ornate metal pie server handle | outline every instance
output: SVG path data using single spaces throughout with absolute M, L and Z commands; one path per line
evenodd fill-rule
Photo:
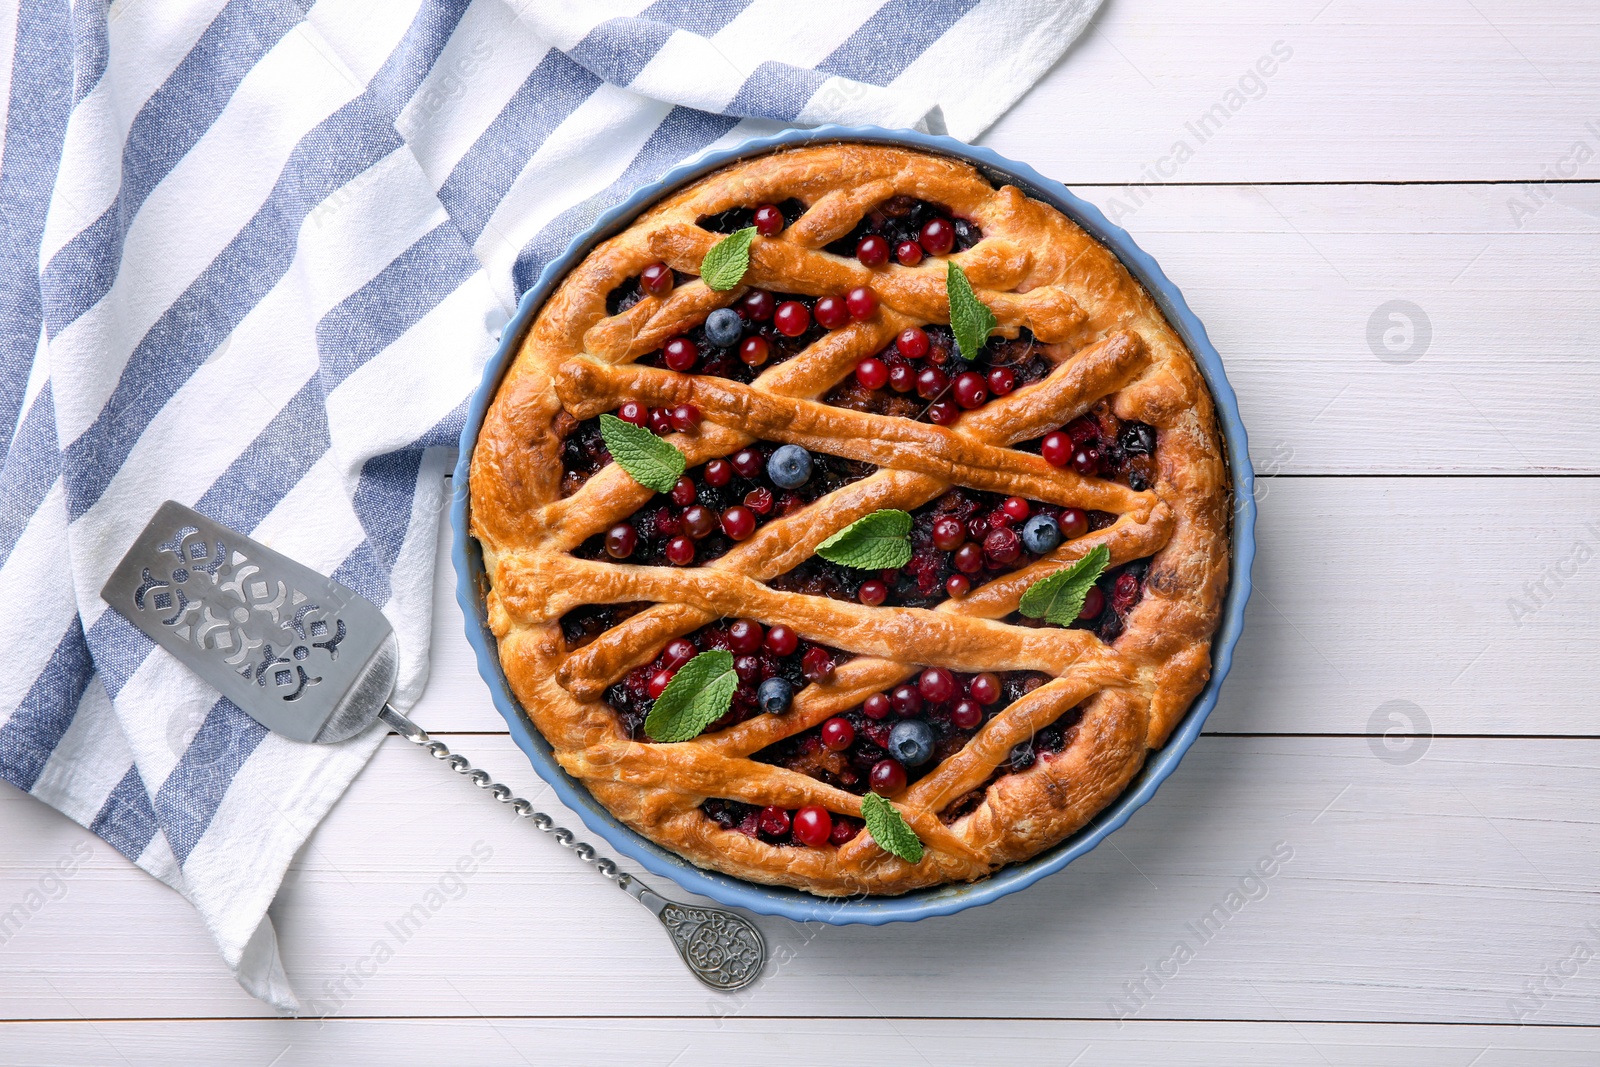
M 450 750 L 402 714 L 385 704 L 379 716 L 402 737 L 418 745 L 498 801 L 507 804 L 519 818 L 530 819 L 536 828 L 548 834 L 652 911 L 671 935 L 675 949 L 694 975 L 708 986 L 725 991 L 738 990 L 758 978 L 766 959 L 766 947 L 759 929 L 748 920 L 726 909 L 680 904 L 663 898 L 640 880 L 620 870 L 613 860 L 599 855 L 591 845 L 578 841 L 569 829 L 556 826 L 551 816 L 535 810 L 529 801 L 513 795 L 509 787 L 493 781 L 487 772 L 472 767 L 468 760 Z

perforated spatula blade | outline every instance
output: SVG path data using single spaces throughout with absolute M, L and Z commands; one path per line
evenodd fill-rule
M 338 583 L 172 500 L 162 505 L 102 588 L 102 597 L 122 615 L 270 731 L 301 742 L 333 743 L 355 735 L 376 721 L 394 685 L 398 669 L 397 643 L 390 623 L 373 604 Z
M 391 625 L 379 609 L 354 591 L 170 499 L 159 508 L 101 590 L 108 605 L 269 730 L 299 742 L 334 743 L 355 736 L 378 718 L 570 850 L 654 912 L 671 935 L 675 949 L 697 978 L 714 988 L 731 991 L 747 985 L 760 974 L 767 949 L 758 929 L 743 917 L 725 909 L 682 905 L 664 899 L 518 796 L 436 740 L 387 703 L 398 673 L 398 645 Z

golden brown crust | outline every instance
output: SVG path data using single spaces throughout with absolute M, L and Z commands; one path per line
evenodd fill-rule
M 1176 725 L 1210 675 L 1210 644 L 1228 579 L 1229 488 L 1211 400 L 1191 356 L 1149 296 L 1115 257 L 1060 213 L 1008 186 L 997 190 L 967 163 L 898 148 L 847 143 L 784 150 L 727 167 L 666 198 L 576 266 L 540 309 L 488 412 L 471 461 L 471 525 L 485 552 L 488 613 L 511 689 L 564 768 L 625 824 L 695 863 L 740 877 L 827 895 L 886 894 L 979 877 L 1057 844 L 1115 799 Z M 590 562 L 569 554 L 578 544 L 644 505 L 653 495 L 611 464 L 563 499 L 560 423 L 612 409 L 623 399 L 699 406 L 706 420 L 694 435 L 672 438 L 693 465 L 764 438 L 878 464 L 879 470 L 757 530 L 754 536 L 705 566 L 686 570 Z M 925 663 L 965 670 L 1041 669 L 1056 677 L 984 722 L 971 741 L 894 799 L 927 849 L 918 865 L 887 856 L 865 833 L 837 848 L 779 847 L 720 827 L 699 810 L 708 797 L 860 815 L 860 797 L 751 756 L 908 677 Z M 967 414 L 950 428 L 831 407 L 818 398 L 908 324 L 949 321 L 942 262 L 875 270 L 820 250 L 894 194 L 940 203 L 981 226 L 983 240 L 954 256 L 1010 337 L 1027 327 L 1058 363 L 1047 378 Z M 958 485 L 1117 513 L 1117 522 L 932 610 L 854 605 L 775 589 L 764 583 L 804 561 L 827 535 L 879 508 L 913 509 Z M 856 654 L 827 681 L 803 688 L 786 716 L 762 715 L 687 743 L 634 743 L 600 694 L 672 638 L 735 614 L 790 626 L 804 636 Z M 632 365 L 753 286 L 819 296 L 870 283 L 882 302 L 877 316 L 833 332 L 748 385 Z M 1104 542 L 1115 564 L 1150 556 L 1145 592 L 1112 646 L 1087 631 L 1007 625 L 1025 587 Z M 794 197 L 808 210 L 776 238 L 756 240 L 745 285 L 720 293 L 695 280 L 609 316 L 606 294 L 656 259 L 691 275 L 717 237 L 695 224 L 707 214 Z M 1062 425 L 1105 397 L 1116 415 L 1158 428 L 1157 475 L 1146 492 L 1060 470 L 1009 446 Z M 558 620 L 580 604 L 654 602 L 580 649 L 568 649 Z M 1076 707 L 1084 710 L 1063 751 L 1020 772 L 995 775 L 1013 748 Z M 946 824 L 940 813 L 981 788 L 976 807 Z

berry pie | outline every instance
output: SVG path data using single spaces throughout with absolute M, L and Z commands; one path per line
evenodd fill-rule
M 885 894 L 979 879 L 1058 844 L 1118 797 L 1179 722 L 1205 683 L 1229 569 L 1230 486 L 1211 398 L 1191 355 L 1152 299 L 1113 255 L 1057 210 L 955 158 L 876 144 L 838 143 L 787 149 L 727 166 L 661 200 L 575 265 L 544 302 L 500 384 L 471 457 L 470 518 L 484 555 L 486 612 L 512 692 L 563 768 L 626 825 L 695 865 L 825 896 Z

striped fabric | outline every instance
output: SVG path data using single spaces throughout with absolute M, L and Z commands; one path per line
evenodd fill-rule
M 328 574 L 382 605 L 399 634 L 404 664 L 396 704 L 409 706 L 424 684 L 437 516 L 467 398 L 520 293 L 598 213 L 684 158 L 789 124 L 840 122 L 933 128 L 974 137 L 1040 75 L 1083 27 L 1099 0 L 615 0 L 113 0 L 0 0 L 1 156 L 0 421 L 9 437 L 0 479 L 0 639 L 0 777 L 80 822 L 193 903 L 243 986 L 276 1006 L 296 1009 L 266 910 L 294 853 L 379 743 L 381 730 L 335 746 L 303 746 L 269 734 L 105 607 L 97 590 L 157 504 L 173 497 Z

